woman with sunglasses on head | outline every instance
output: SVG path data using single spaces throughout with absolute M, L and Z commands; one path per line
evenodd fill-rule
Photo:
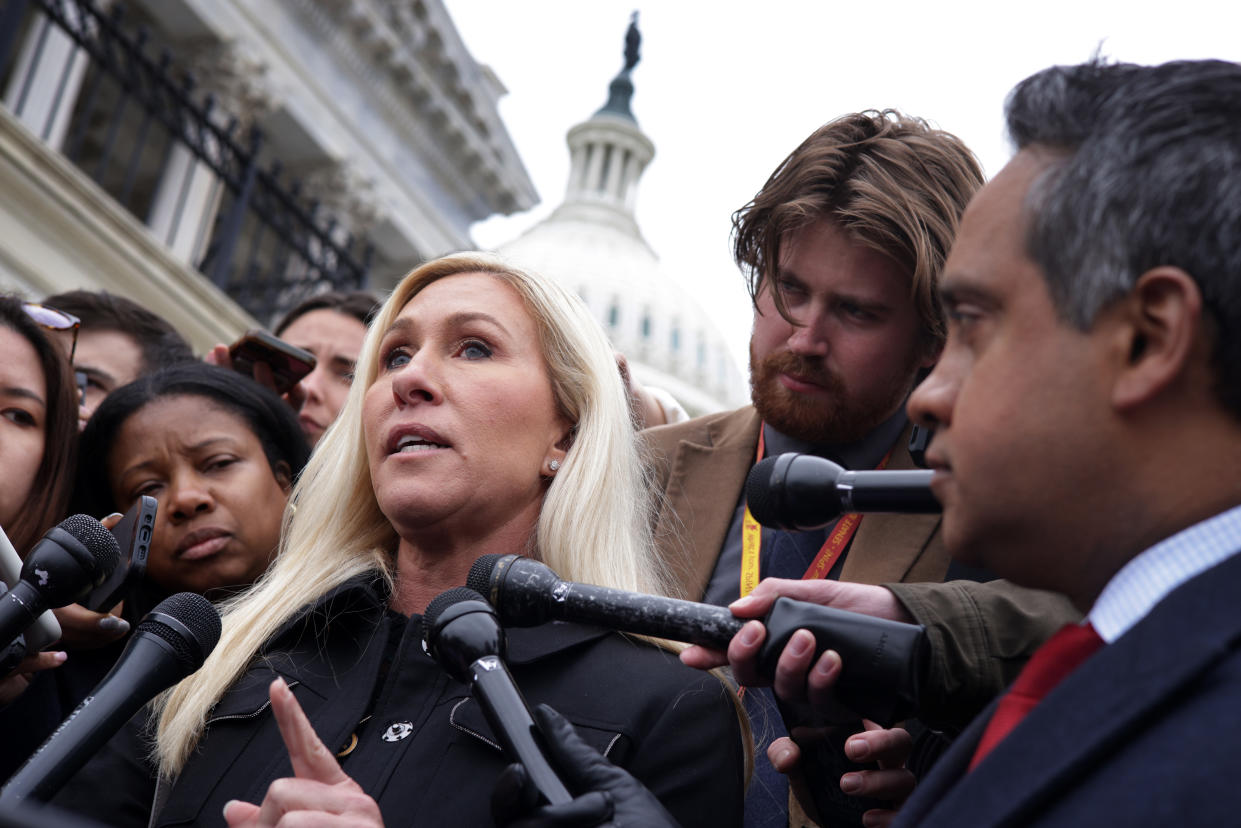
M 507 763 L 470 688 L 450 678 L 421 647 L 421 615 L 435 595 L 465 583 L 470 566 L 483 553 L 520 554 L 540 558 L 566 579 L 655 593 L 664 585 L 650 538 L 650 505 L 624 387 L 605 336 L 580 301 L 555 284 L 482 255 L 462 254 L 427 263 L 406 276 L 380 311 L 361 349 L 355 381 L 339 418 L 320 443 L 296 486 L 279 556 L 254 589 L 227 607 L 221 641 L 202 668 L 161 699 L 152 723 L 137 722 L 70 782 L 55 804 L 132 815 L 132 824 L 146 826 L 152 801 L 161 803 L 150 825 L 217 824 L 222 811 L 230 825 L 273 824 L 278 813 L 316 825 L 351 812 L 363 824 L 422 826 L 491 824 L 491 791 Z M 642 780 L 684 826 L 739 824 L 745 755 L 733 692 L 717 678 L 683 668 L 670 647 L 598 629 L 560 622 L 507 630 L 509 667 L 528 703 L 554 706 L 598 750 Z M 338 774 L 330 781 L 306 776 L 307 751 Z M 155 725 L 154 753 L 132 741 L 144 724 Z
M 30 314 L 57 324 L 41 306 L 31 306 L 12 295 L 0 295 L 0 352 L 6 356 L 0 362 L 0 488 L 0 526 L 17 552 L 23 556 L 47 530 L 67 516 L 77 444 L 76 411 L 76 390 L 66 355 L 45 334 L 45 327 Z M 48 652 L 27 657 L 14 673 L 0 678 L 0 705 L 8 705 L 24 691 L 34 673 L 61 664 L 64 653 Z
M 78 444 L 78 392 L 69 361 L 76 343 L 77 319 L 54 308 L 24 301 L 12 295 L 0 295 L 0 412 L 0 526 L 17 552 L 23 557 L 45 532 L 69 515 Z M 66 650 L 89 639 L 93 646 L 104 646 L 124 635 L 129 626 L 119 618 L 73 605 L 55 610 L 63 636 L 54 649 L 28 655 L 15 669 L 0 679 L 0 780 L 6 779 L 57 725 L 72 706 L 66 708 L 58 690 L 62 678 L 60 670 L 51 671 L 82 652 L 70 653 Z
M 0 353 L 6 354 L 0 365 L 3 399 L 3 418 L 0 422 L 0 466 L 5 472 L 0 478 L 0 524 L 17 550 L 23 555 L 44 532 L 66 516 L 72 485 L 77 438 L 76 429 L 77 395 L 68 359 L 44 332 L 48 329 L 31 315 L 46 321 L 48 309 L 27 303 L 10 295 L 0 295 Z
M 71 405 L 65 398 L 73 400 L 80 431 L 86 411 L 82 404 L 82 392 L 76 381 L 73 366 L 81 324 L 77 316 L 50 305 L 25 301 L 13 296 L 5 296 L 10 301 L 6 319 L 18 319 L 16 308 L 21 310 L 21 322 L 28 332 L 38 332 L 37 341 L 48 345 L 39 349 L 48 382 L 48 398 L 44 463 L 37 479 L 30 483 L 33 502 L 17 517 L 14 531 L 21 535 L 25 529 L 38 523 L 45 528 L 13 544 L 23 555 L 39 536 L 67 514 L 66 500 L 72 488 L 77 442 L 76 435 L 64 436 L 64 410 Z M 106 646 L 127 633 L 128 626 L 124 621 L 107 613 L 92 612 L 75 604 L 53 610 L 61 626 L 63 646 L 92 648 Z M 20 473 L 9 478 L 4 485 L 15 488 L 25 485 L 27 479 Z M 61 366 L 68 366 L 68 371 L 61 376 Z M 13 362 L 15 366 L 23 364 L 20 359 Z

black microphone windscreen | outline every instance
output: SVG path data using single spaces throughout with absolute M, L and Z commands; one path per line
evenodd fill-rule
M 484 596 L 490 592 L 492 575 L 497 562 L 502 558 L 507 556 L 499 554 L 492 553 L 479 556 L 471 567 L 466 581 L 467 587 Z
M 179 666 L 186 670 L 186 674 L 193 672 L 199 668 L 218 642 L 221 631 L 221 623 L 219 613 L 207 599 L 197 593 L 183 592 L 169 597 L 156 606 L 138 625 L 135 634 L 145 632 L 161 639 L 172 647 Z M 183 626 L 180 630 L 175 625 L 179 622 Z
M 111 572 L 118 565 L 120 557 L 119 545 L 115 537 L 97 520 L 85 514 L 74 514 L 58 524 L 58 528 L 64 530 L 80 542 L 93 555 L 98 572 Z
M 746 479 L 745 492 L 747 505 L 754 519 L 762 525 L 773 525 L 779 521 L 775 501 L 776 497 L 771 486 L 771 478 L 779 456 L 764 458 L 751 469 Z
M 468 587 L 454 587 L 442 592 L 431 601 L 424 611 L 422 620 L 423 624 L 423 641 L 433 641 L 438 621 L 445 611 L 455 605 L 464 601 L 478 601 L 486 603 L 486 599 L 477 591 Z

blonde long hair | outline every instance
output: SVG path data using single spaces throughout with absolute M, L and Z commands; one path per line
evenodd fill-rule
M 363 395 L 376 378 L 379 340 L 411 298 L 432 282 L 457 274 L 479 272 L 492 275 L 516 289 L 535 322 L 557 405 L 573 427 L 573 441 L 562 467 L 548 487 L 529 554 L 542 560 L 566 579 L 649 593 L 669 593 L 670 580 L 657 559 L 651 539 L 652 502 L 639 454 L 626 394 L 608 341 L 581 301 L 556 284 L 481 253 L 450 255 L 420 266 L 405 277 L 382 307 L 368 332 L 356 368 L 356 379 L 339 417 L 321 441 L 292 492 L 277 560 L 253 589 L 225 606 L 221 640 L 203 667 L 157 701 L 158 727 L 156 752 L 162 775 L 178 774 L 200 739 L 210 710 L 245 671 L 267 640 L 301 609 L 355 576 L 377 571 L 392 585 L 397 535 L 380 510 L 372 489 L 361 419 Z

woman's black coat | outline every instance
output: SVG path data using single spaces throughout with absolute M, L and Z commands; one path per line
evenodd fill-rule
M 333 750 L 355 746 L 340 760 L 343 769 L 377 800 L 388 826 L 491 825 L 489 802 L 496 777 L 506 765 L 480 707 L 467 688 L 446 675 L 421 648 L 419 620 L 386 611 L 386 597 L 376 583 L 360 579 L 335 590 L 278 632 L 248 671 L 211 711 L 206 734 L 173 786 L 154 825 L 220 825 L 223 805 L 233 799 L 260 803 L 270 783 L 293 772 L 268 702 L 271 679 L 283 675 L 322 740 Z M 729 691 L 713 676 L 683 667 L 673 654 L 609 631 L 560 622 L 508 631 L 507 664 L 530 706 L 546 702 L 571 721 L 584 739 L 647 785 L 683 826 L 740 824 L 743 777 L 742 742 Z M 54 803 L 115 825 L 146 826 L 154 789 L 154 776 L 136 720 L 72 780 Z

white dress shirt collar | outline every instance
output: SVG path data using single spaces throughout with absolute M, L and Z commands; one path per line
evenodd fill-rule
M 1111 643 L 1120 637 L 1139 621 L 1170 592 L 1188 580 L 1241 551 L 1241 506 L 1237 506 L 1194 525 L 1163 540 L 1134 557 L 1106 584 L 1087 617 L 1105 642 Z

